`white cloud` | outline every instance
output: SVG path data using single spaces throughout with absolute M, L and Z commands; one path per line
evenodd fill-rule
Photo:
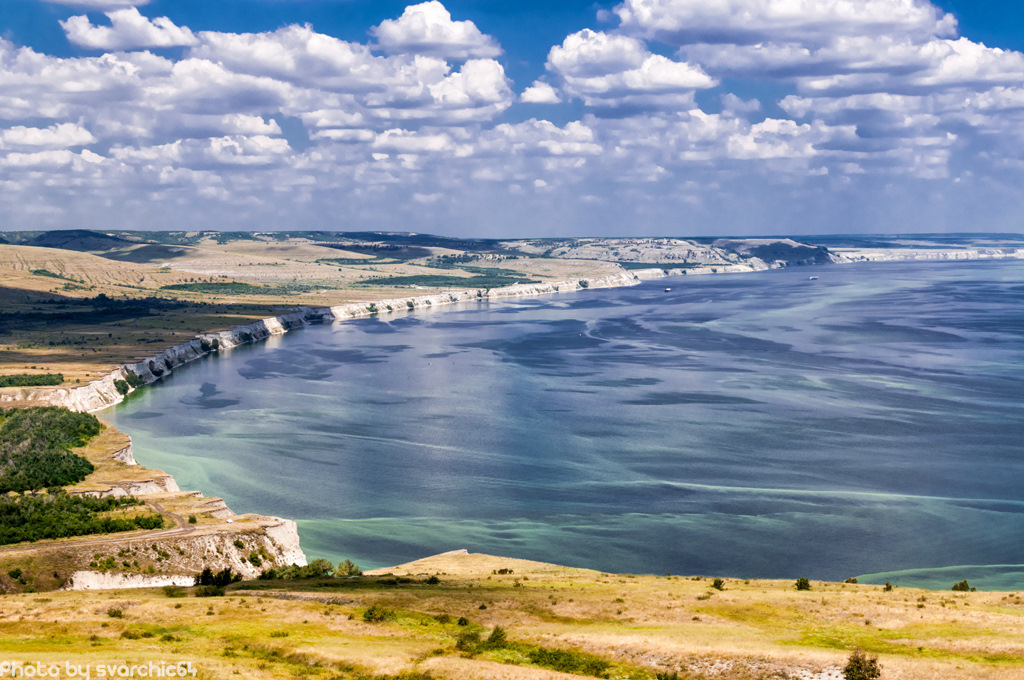
M 562 101 L 555 88 L 548 83 L 538 80 L 532 85 L 524 90 L 520 97 L 520 101 L 525 103 L 542 104 L 556 104 Z
M 0 130 L 0 149 L 23 148 L 42 148 L 61 149 L 69 147 L 85 146 L 97 142 L 96 138 L 86 129 L 73 123 L 63 123 L 53 125 L 48 128 L 40 128 L 17 126 L 4 130 Z
M 188 27 L 177 27 L 168 17 L 161 17 L 151 20 L 143 16 L 135 7 L 108 12 L 107 16 L 111 22 L 110 27 L 92 25 L 86 15 L 74 16 L 60 23 L 70 42 L 85 48 L 105 50 L 118 50 L 140 48 L 191 46 L 199 42 Z
M 483 34 L 472 21 L 453 21 L 450 14 L 441 2 L 432 0 L 420 4 L 407 6 L 401 16 L 395 20 L 386 20 L 370 30 L 380 47 L 389 53 L 415 53 L 455 59 L 480 58 L 493 58 L 502 54 L 502 50 L 493 37 Z
M 736 114 L 748 114 L 757 112 L 761 110 L 762 106 L 761 102 L 757 99 L 745 100 L 732 93 L 725 93 L 721 98 L 723 110 Z
M 292 150 L 286 140 L 262 135 L 234 135 L 207 139 L 180 140 L 166 145 L 143 147 L 117 147 L 111 150 L 111 155 L 119 161 L 153 167 L 178 166 L 197 168 L 216 166 L 263 166 L 286 163 Z
M 828 42 L 838 36 L 892 34 L 912 36 L 950 36 L 956 33 L 956 19 L 925 0 L 626 0 L 614 10 L 626 31 L 676 44 L 705 43 L 751 44 L 762 41 Z
M 418 134 L 411 131 L 399 129 L 392 129 L 377 135 L 372 144 L 373 149 L 383 153 L 411 153 L 415 154 L 450 150 L 453 146 L 452 140 L 447 134 Z
M 113 204 L 121 226 L 181 227 L 202 221 L 226 226 L 293 226 L 344 213 L 347 222 L 424 230 L 474 229 L 591 232 L 637 223 L 658 231 L 728 223 L 730 232 L 759 226 L 785 232 L 789 220 L 850 219 L 876 205 L 865 221 L 880 229 L 897 220 L 945 219 L 954 196 L 977 190 L 971 205 L 1024 207 L 1018 190 L 1024 172 L 1024 56 L 956 37 L 952 20 L 923 0 L 628 0 L 618 8 L 622 27 L 574 32 L 549 50 L 546 74 L 526 87 L 514 87 L 496 55 L 498 45 L 469 22 L 455 22 L 439 3 L 423 3 L 377 28 L 373 44 L 346 41 L 297 24 L 262 33 L 198 32 L 144 18 L 136 10 L 111 15 L 111 27 L 69 23 L 83 43 L 128 49 L 157 41 L 146 32 L 177 30 L 194 41 L 166 57 L 138 50 L 63 59 L 0 39 L 0 198 L 10 225 L 108 224 Z M 552 120 L 524 119 L 536 106 L 509 110 L 518 104 L 548 104 Z M 710 90 L 698 100 L 721 102 L 721 114 L 701 111 L 695 91 Z M 733 77 L 760 82 L 755 89 L 728 91 Z M 589 111 L 573 121 L 574 106 L 557 106 L 575 98 Z M 670 58 L 656 38 L 679 48 Z M 907 210 L 887 212 L 900 199 Z
M 648 51 L 641 41 L 630 37 L 585 29 L 567 37 L 560 46 L 554 46 L 548 55 L 547 68 L 563 81 L 563 90 L 571 96 L 580 98 L 589 106 L 618 106 L 629 105 L 668 106 L 675 108 L 689 108 L 694 90 L 712 87 L 717 83 L 698 66 L 674 61 Z
M 221 119 L 222 129 L 233 134 L 250 135 L 279 135 L 283 132 L 276 120 L 267 121 L 263 117 L 236 113 L 224 115 Z

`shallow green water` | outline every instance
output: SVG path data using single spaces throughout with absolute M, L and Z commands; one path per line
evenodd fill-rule
M 296 518 L 306 553 L 381 567 L 458 547 L 613 571 L 839 579 L 858 575 L 956 566 L 1024 564 L 1024 283 L 1024 262 L 841 265 L 743 275 L 667 279 L 635 287 L 458 307 L 308 328 L 189 365 L 103 415 L 133 436 L 140 462 L 173 473 L 181 485 L 224 497 L 233 509 Z M 1021 587 L 1019 567 L 949 571 L 950 584 L 963 578 Z M 913 583 L 925 572 L 907 571 L 898 577 Z

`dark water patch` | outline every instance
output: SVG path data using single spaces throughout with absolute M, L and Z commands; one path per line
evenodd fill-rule
M 596 380 L 586 381 L 587 385 L 607 387 L 628 387 L 651 386 L 656 385 L 662 382 L 659 378 L 626 378 L 617 380 Z
M 620 403 L 631 405 L 657 406 L 699 404 L 714 405 L 736 405 L 757 404 L 761 402 L 751 399 L 721 394 L 707 393 L 659 392 L 650 392 L 639 398 L 631 400 L 624 400 Z
M 594 390 L 571 388 L 566 388 L 550 387 L 548 388 L 544 388 L 544 391 L 549 392 L 557 392 L 573 394 L 593 394 L 597 392 Z
M 125 420 L 142 420 L 163 418 L 166 414 L 159 412 L 152 412 L 140 411 L 133 413 L 124 415 L 120 417 Z

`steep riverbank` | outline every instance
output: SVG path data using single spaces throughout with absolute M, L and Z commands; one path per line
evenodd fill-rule
M 118 382 L 125 380 L 129 372 L 136 374 L 148 385 L 182 365 L 217 351 L 255 342 L 307 325 L 434 308 L 448 305 L 580 291 L 584 290 L 637 285 L 643 280 L 668 276 L 668 272 L 658 269 L 621 273 L 601 278 L 532 284 L 520 284 L 498 288 L 450 291 L 427 295 L 392 298 L 319 308 L 299 307 L 290 313 L 260 320 L 224 331 L 203 334 L 187 342 L 172 346 L 154 355 L 133 363 L 122 365 L 101 378 L 81 387 L 69 388 L 26 388 L 0 395 L 0 402 L 48 404 L 86 412 L 97 411 L 119 403 L 134 387 L 123 393 L 118 390 Z M 742 271 L 755 271 L 748 267 Z

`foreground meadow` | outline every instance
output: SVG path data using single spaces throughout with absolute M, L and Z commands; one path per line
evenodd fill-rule
M 822 680 L 842 677 L 842 667 L 856 646 L 880 657 L 883 679 L 1014 679 L 1024 677 L 1024 600 L 1019 593 L 945 592 L 811 581 L 811 590 L 798 591 L 792 581 L 716 580 L 704 577 L 614 575 L 497 557 L 452 553 L 360 577 L 288 581 L 251 581 L 232 585 L 222 597 L 198 597 L 190 588 L 7 595 L 0 600 L 0 661 L 58 665 L 63 678 L 69 664 L 96 673 L 133 665 L 183 663 L 182 672 L 202 678 L 361 678 L 386 676 L 408 678 L 545 678 L 591 676 L 613 678 L 797 678 Z

